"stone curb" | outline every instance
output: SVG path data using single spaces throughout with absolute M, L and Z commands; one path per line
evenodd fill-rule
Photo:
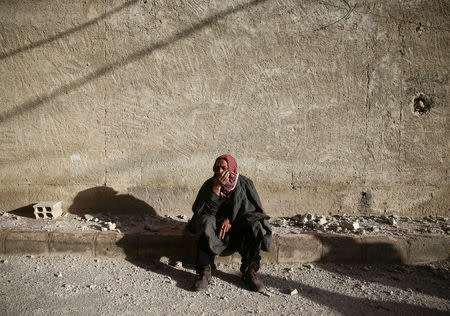
M 445 260 L 449 257 L 450 238 L 442 235 L 410 235 L 399 237 L 395 237 L 383 235 L 357 236 L 317 233 L 305 234 L 283 234 L 274 236 L 271 252 L 261 252 L 262 263 L 269 264 L 320 262 L 365 263 L 373 264 L 380 263 L 413 264 L 422 264 L 436 261 Z M 181 261 L 193 263 L 196 243 L 196 236 L 189 233 L 180 232 L 168 233 L 142 233 L 128 234 L 109 232 L 68 233 L 62 232 L 30 231 L 0 230 L 0 254 L 37 255 L 72 254 L 128 258 L 156 258 L 167 257 L 170 262 Z M 240 263 L 240 257 L 238 252 L 217 257 L 217 263 Z

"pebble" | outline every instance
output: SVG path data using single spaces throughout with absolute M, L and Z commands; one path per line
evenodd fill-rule
M 291 289 L 290 294 L 291 296 L 296 295 L 298 294 L 298 290 L 296 289 L 292 290 Z
M 108 229 L 110 230 L 114 230 L 116 228 L 116 224 L 111 222 L 106 222 L 107 226 Z
M 6 263 L 9 262 L 5 259 L 2 259 L 1 258 L 0 263 Z
M 85 214 L 84 216 L 85 220 L 90 221 L 94 219 L 94 216 L 93 216 L 89 214 Z
M 56 277 L 62 277 L 62 274 L 59 272 L 58 272 L 53 275 Z
M 182 268 L 183 266 L 182 262 L 181 261 L 177 261 L 174 266 L 177 268 Z

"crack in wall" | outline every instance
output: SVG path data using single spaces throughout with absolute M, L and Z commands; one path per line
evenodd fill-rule
M 108 174 L 107 165 L 107 112 L 107 103 L 106 105 L 107 93 L 106 85 L 104 82 L 104 94 L 103 98 L 104 106 L 104 126 L 103 124 L 104 132 L 104 181 L 103 185 L 107 187 L 107 172 Z M 105 19 L 104 24 L 104 60 L 105 66 L 107 63 L 107 22 Z M 106 10 L 107 4 L 106 0 L 104 0 L 104 12 L 106 15 Z

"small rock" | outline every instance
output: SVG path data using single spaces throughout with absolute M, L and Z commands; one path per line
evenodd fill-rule
M 321 217 L 318 222 L 319 226 L 320 224 L 321 226 L 326 224 L 327 222 L 326 218 L 325 217 Z
M 309 269 L 313 269 L 314 267 L 314 265 L 310 264 L 304 264 L 303 266 Z
M 93 216 L 89 214 L 85 214 L 84 216 L 85 220 L 90 221 L 94 219 L 94 216 Z
M 111 222 L 106 222 L 107 226 L 108 229 L 110 230 L 114 230 L 116 228 L 116 224 Z
M 54 276 L 57 277 L 62 277 L 62 275 L 59 271 L 58 273 L 55 273 Z
M 180 261 L 176 261 L 174 265 L 174 267 L 178 268 L 182 268 L 183 266 L 182 262 Z
M 291 296 L 296 295 L 298 294 L 298 290 L 296 289 L 292 290 L 291 289 L 290 294 Z
M 183 215 L 178 215 L 177 218 L 183 219 L 187 219 L 187 216 Z
M 345 230 L 345 229 L 354 231 L 355 230 L 359 228 L 359 223 L 360 222 L 356 221 L 351 222 L 345 221 L 341 223 L 341 227 Z
M 96 259 L 95 257 L 94 262 L 98 262 L 97 263 L 100 261 L 97 257 Z
M 91 284 L 87 286 L 89 287 L 87 288 L 94 289 L 96 286 L 96 284 Z
M 99 222 L 99 220 L 96 216 L 96 218 L 94 218 L 94 222 Z
M 65 288 L 70 288 L 71 286 L 72 285 L 64 284 L 61 286 Z
M 101 227 L 101 231 L 106 231 L 109 230 L 105 227 Z
M 169 259 L 168 257 L 162 256 L 159 261 L 162 263 L 167 264 L 168 264 L 170 260 Z
M 1 258 L 0 263 L 7 263 L 8 262 L 7 259 L 2 259 Z

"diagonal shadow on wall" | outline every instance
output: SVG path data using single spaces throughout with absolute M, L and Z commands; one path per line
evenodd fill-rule
M 239 5 L 235 7 L 224 10 L 200 21 L 192 26 L 178 32 L 166 39 L 159 41 L 152 45 L 115 61 L 98 69 L 83 77 L 42 94 L 31 100 L 22 104 L 16 106 L 0 114 L 0 123 L 4 122 L 9 119 L 15 116 L 31 110 L 54 98 L 70 92 L 98 78 L 114 71 L 119 68 L 131 63 L 139 60 L 157 50 L 163 49 L 173 43 L 183 39 L 230 15 L 267 1 L 268 0 L 254 0 L 247 3 Z
M 59 39 L 82 30 L 92 25 L 96 24 L 96 23 L 109 17 L 131 5 L 139 1 L 140 0 L 134 0 L 126 2 L 120 6 L 109 11 L 101 15 L 96 18 L 91 20 L 71 29 L 58 33 L 50 37 L 29 44 L 12 50 L 11 51 L 0 54 L 0 60 L 2 60 L 20 53 L 39 47 L 43 45 L 48 44 Z

